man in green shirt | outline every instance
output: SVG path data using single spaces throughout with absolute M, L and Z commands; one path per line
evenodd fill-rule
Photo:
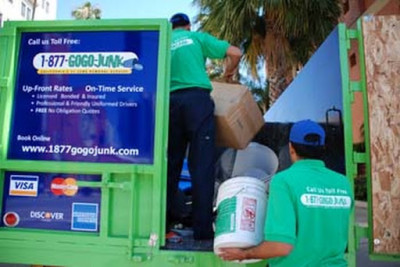
M 289 168 L 277 174 L 272 180 L 270 186 L 267 215 L 264 231 L 265 241 L 257 246 L 245 249 L 230 248 L 222 249 L 220 256 L 223 260 L 269 259 L 270 267 L 281 266 L 295 267 L 304 266 L 347 266 L 344 254 L 347 246 L 349 219 L 353 204 L 353 195 L 349 181 L 346 177 L 325 167 L 324 162 L 320 160 L 323 155 L 325 132 L 321 126 L 311 120 L 304 120 L 294 124 L 291 129 L 289 139 L 289 147 L 290 155 L 293 165 Z
M 222 59 L 226 58 L 224 75 L 225 81 L 231 81 L 233 76 L 236 72 L 241 55 L 240 49 L 214 37 L 206 33 L 189 31 L 191 27 L 189 18 L 184 13 L 178 13 L 171 17 L 170 21 L 173 28 L 171 48 L 171 71 L 169 129 L 168 158 L 167 212 L 167 228 L 170 223 L 179 218 L 179 214 L 174 214 L 174 210 L 180 175 L 187 148 L 188 146 L 188 167 L 192 183 L 192 206 L 194 239 L 201 240 L 213 239 L 212 216 L 212 207 L 214 191 L 214 155 L 215 145 L 214 104 L 210 96 L 212 87 L 206 71 L 205 63 L 207 58 L 214 59 Z

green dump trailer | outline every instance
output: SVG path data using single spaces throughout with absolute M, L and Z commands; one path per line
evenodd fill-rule
M 166 204 L 166 156 L 168 125 L 169 46 L 171 29 L 167 19 L 137 20 L 6 22 L 0 33 L 0 211 L 0 263 L 62 266 L 265 266 L 266 262 L 246 263 L 223 262 L 211 251 L 193 246 L 168 246 L 164 240 Z M 357 29 L 348 29 L 342 24 L 338 25 L 313 56 L 289 87 L 264 116 L 266 124 L 253 140 L 272 148 L 279 157 L 281 170 L 290 165 L 285 155 L 288 132 L 293 121 L 309 118 L 318 121 L 327 130 L 327 156 L 325 160 L 329 167 L 345 174 L 354 183 L 360 177 L 366 177 L 368 186 L 369 225 L 358 225 L 353 216 L 350 226 L 347 256 L 350 266 L 356 266 L 356 254 L 361 238 L 368 238 L 370 258 L 380 260 L 399 260 L 399 222 L 392 212 L 398 200 L 399 172 L 394 166 L 400 150 L 393 146 L 399 145 L 399 106 L 397 102 L 399 61 L 390 39 L 394 34 L 387 34 L 378 41 L 391 44 L 387 47 L 370 40 L 375 52 L 366 52 L 369 35 L 385 32 L 376 30 L 386 23 L 399 28 L 399 17 L 378 17 L 360 20 Z M 382 93 L 391 92 L 391 97 L 382 99 L 382 94 L 374 95 L 382 84 Z M 384 133 L 373 137 L 385 125 L 381 119 L 387 123 Z M 384 64 L 390 64 L 383 76 L 381 69 Z M 385 48 L 386 55 L 374 56 Z M 379 63 L 368 63 L 369 56 Z M 375 115 L 383 109 L 385 114 Z

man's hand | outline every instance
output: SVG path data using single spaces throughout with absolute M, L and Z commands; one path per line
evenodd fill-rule
M 235 73 L 226 73 L 226 71 L 223 75 L 223 78 L 224 82 L 229 83 L 234 83 L 234 77 Z
M 240 261 L 246 259 L 246 254 L 244 250 L 245 249 L 235 248 L 219 248 L 220 251 L 218 255 L 222 260 L 229 261 L 238 260 Z
M 278 242 L 273 242 L 263 241 L 258 245 L 253 247 L 247 248 L 220 248 L 218 255 L 221 259 L 228 261 L 237 260 L 242 261 L 240 260 L 253 259 L 267 259 L 275 257 L 280 257 L 289 255 L 294 246 L 290 244 Z
M 239 48 L 234 46 L 230 46 L 227 51 L 226 55 L 224 73 L 223 75 L 225 82 L 230 83 L 234 82 L 233 78 L 235 74 L 236 74 L 240 59 L 242 55 L 242 54 Z

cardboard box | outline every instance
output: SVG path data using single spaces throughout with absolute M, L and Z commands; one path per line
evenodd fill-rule
M 235 148 L 236 149 L 245 149 L 247 146 L 264 124 L 264 121 L 261 112 L 248 89 L 244 86 L 239 84 L 232 84 L 217 82 L 212 82 L 213 90 L 211 95 L 215 103 L 216 131 L 217 131 L 216 142 L 218 146 Z

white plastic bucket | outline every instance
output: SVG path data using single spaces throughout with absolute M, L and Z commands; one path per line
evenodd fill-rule
M 215 226 L 214 253 L 218 255 L 220 248 L 228 247 L 245 248 L 257 245 L 264 240 L 264 227 L 267 199 L 265 184 L 262 180 L 252 177 L 234 177 L 222 183 L 218 191 L 216 206 L 217 206 L 217 217 Z M 247 262 L 254 262 L 259 260 L 248 260 Z
M 248 176 L 257 178 L 262 180 L 265 182 L 269 182 L 271 178 L 276 172 L 278 168 L 279 162 L 278 158 L 273 150 L 268 147 L 255 142 L 251 142 L 245 149 L 237 151 L 232 173 L 232 177 L 241 176 Z

